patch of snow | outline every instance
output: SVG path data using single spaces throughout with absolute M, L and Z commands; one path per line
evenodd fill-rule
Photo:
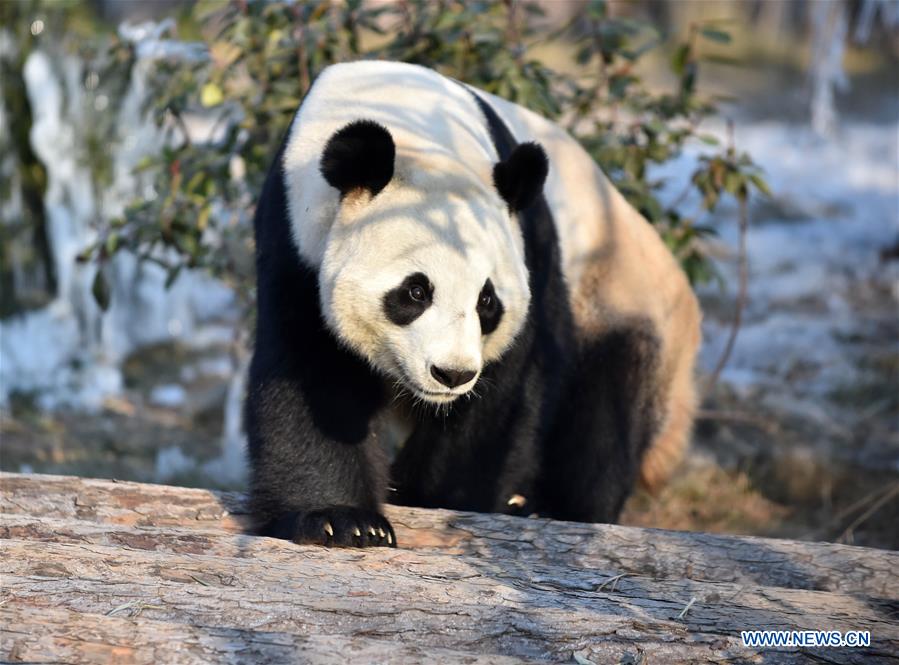
M 124 40 L 135 44 L 138 58 L 142 60 L 150 60 L 170 58 L 186 61 L 196 61 L 205 59 L 207 55 L 207 50 L 204 44 L 185 42 L 164 38 L 164 35 L 175 32 L 176 23 L 173 18 L 167 18 L 158 22 L 124 23 L 119 26 L 118 31 L 120 37 Z
M 857 301 L 860 284 L 882 284 L 891 301 L 882 303 L 882 312 L 899 312 L 899 265 L 881 262 L 879 252 L 899 239 L 899 125 L 850 124 L 828 140 L 814 135 L 810 129 L 771 122 L 739 126 L 736 134 L 738 149 L 748 151 L 764 169 L 776 203 L 785 202 L 782 208 L 803 211 L 802 220 L 777 218 L 777 207 L 763 206 L 753 208 L 747 242 L 750 271 L 749 299 L 735 348 L 720 380 L 743 392 L 756 388 L 781 397 L 786 405 L 793 399 L 821 402 L 835 387 L 861 378 L 848 339 L 864 334 L 869 323 L 859 315 Z M 726 280 L 723 297 L 731 305 L 738 285 L 735 252 L 738 236 L 735 206 L 724 204 L 710 218 L 732 258 L 718 264 Z M 729 330 L 730 305 L 716 317 L 714 308 L 706 316 L 700 366 L 709 372 L 719 358 Z M 696 148 L 657 173 L 680 182 L 666 186 L 664 196 L 675 197 L 695 167 L 700 150 Z M 722 294 L 717 285 L 701 287 L 700 297 L 721 300 Z
M 194 471 L 197 467 L 197 461 L 191 456 L 185 455 L 179 446 L 169 446 L 158 451 L 157 452 L 154 475 L 156 482 L 164 483 L 169 481 L 176 476 Z
M 232 361 L 230 357 L 225 355 L 208 358 L 204 358 L 190 365 L 183 367 L 180 372 L 180 377 L 182 381 L 187 382 L 195 381 L 199 378 L 204 377 L 227 378 L 232 377 L 234 370 Z
M 150 394 L 150 403 L 156 406 L 167 408 L 177 408 L 183 406 L 186 400 L 187 395 L 184 387 L 178 384 L 165 384 L 154 387 Z

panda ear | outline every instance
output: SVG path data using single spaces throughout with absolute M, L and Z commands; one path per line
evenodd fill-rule
M 541 194 L 548 171 L 548 159 L 542 147 L 534 141 L 517 145 L 508 157 L 494 166 L 493 173 L 494 184 L 502 198 L 506 201 L 512 211 L 520 211 L 531 205 Z
M 376 122 L 368 120 L 359 120 L 348 124 L 333 134 L 326 144 L 320 163 L 320 171 L 325 180 L 344 195 L 353 190 L 365 189 L 373 196 L 377 195 L 393 178 L 395 155 L 395 147 L 392 137 L 386 128 Z

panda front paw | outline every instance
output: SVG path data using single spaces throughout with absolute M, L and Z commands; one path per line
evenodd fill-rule
M 299 544 L 317 544 L 334 547 L 368 547 L 377 546 L 396 547 L 396 538 L 392 525 L 384 516 L 374 511 L 344 506 L 337 506 L 303 513 L 297 513 L 294 531 L 291 540 Z

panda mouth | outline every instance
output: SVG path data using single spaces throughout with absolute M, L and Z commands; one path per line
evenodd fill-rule
M 398 367 L 399 373 L 403 384 L 416 395 L 426 400 L 432 401 L 447 402 L 452 401 L 461 396 L 461 393 L 453 392 L 449 390 L 441 391 L 427 390 L 414 381 L 402 367 Z
M 421 396 L 428 398 L 440 398 L 444 400 L 448 398 L 454 399 L 461 395 L 448 390 L 446 391 L 434 391 L 425 389 L 409 379 L 408 377 L 404 376 L 404 380 L 406 383 L 413 391 Z

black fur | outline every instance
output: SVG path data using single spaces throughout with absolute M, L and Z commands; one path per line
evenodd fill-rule
M 493 167 L 493 175 L 494 185 L 511 210 L 516 212 L 526 209 L 541 195 L 544 183 L 548 173 L 548 162 L 545 152 L 539 144 L 532 142 L 518 145 L 505 157 Z
M 403 446 L 391 468 L 394 502 L 425 506 L 540 515 L 587 521 L 614 521 L 635 480 L 640 457 L 657 426 L 655 377 L 660 343 L 648 323 L 636 321 L 594 340 L 576 340 L 555 227 L 540 187 L 534 195 L 534 169 L 519 160 L 533 161 L 533 149 L 517 150 L 515 140 L 492 108 L 476 95 L 504 168 L 500 181 L 522 172 L 532 184 L 521 187 L 504 184 L 510 206 L 532 199 L 519 213 L 532 299 L 524 329 L 501 359 L 484 367 L 476 389 L 480 397 L 455 401 L 447 414 L 420 409 L 412 436 Z M 379 508 L 388 484 L 386 463 L 375 434 L 388 402 L 383 382 L 359 357 L 342 347 L 321 320 L 316 273 L 301 263 L 291 238 L 279 155 L 268 177 L 256 214 L 258 300 L 257 339 L 250 375 L 247 416 L 252 472 L 252 508 L 264 534 L 303 542 L 355 546 L 397 543 Z M 391 305 L 386 297 L 384 307 L 402 321 L 405 305 Z M 527 499 L 523 506 L 507 502 L 516 493 Z M 490 330 L 489 312 L 482 315 L 482 332 Z M 503 305 L 495 300 L 500 317 Z
M 501 320 L 504 312 L 504 308 L 501 301 L 495 292 L 492 281 L 488 278 L 479 296 L 479 302 L 477 308 L 481 329 L 482 335 L 486 335 L 495 331 Z
M 321 157 L 320 168 L 322 175 L 329 184 L 340 191 L 342 195 L 357 189 L 367 190 L 372 196 L 377 195 L 389 182 L 393 176 L 395 156 L 395 146 L 392 138 L 387 129 L 375 122 L 367 120 L 360 120 L 351 123 L 336 132 L 329 140 Z
M 399 286 L 386 293 L 383 299 L 383 308 L 388 319 L 395 324 L 402 326 L 408 325 L 417 319 L 430 306 L 433 293 L 433 286 L 424 273 L 415 273 L 406 277 Z M 411 291 L 417 287 L 425 297 L 417 300 Z

